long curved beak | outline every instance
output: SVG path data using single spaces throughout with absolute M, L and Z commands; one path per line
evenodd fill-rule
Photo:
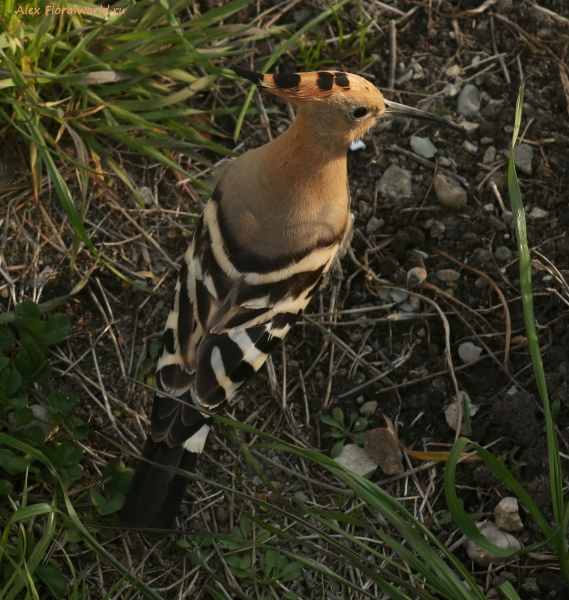
M 464 128 L 453 122 L 437 115 L 390 101 L 385 100 L 385 110 L 382 116 L 396 116 L 412 118 L 421 120 L 434 122 L 453 129 L 462 133 L 465 133 Z

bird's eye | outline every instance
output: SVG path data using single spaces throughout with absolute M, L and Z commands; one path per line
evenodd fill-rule
M 358 119 L 363 117 L 367 115 L 368 113 L 368 109 L 364 107 L 358 107 L 352 113 L 354 118 Z

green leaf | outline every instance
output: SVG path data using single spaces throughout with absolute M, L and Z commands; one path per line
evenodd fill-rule
M 4 368 L 10 364 L 10 362 L 9 358 L 4 356 L 0 354 L 0 370 L 4 369 Z
M 61 342 L 66 336 L 70 327 L 70 320 L 67 314 L 61 313 L 55 313 L 48 318 L 45 323 L 45 329 L 42 337 L 47 344 L 50 345 Z
M 67 415 L 73 406 L 78 402 L 77 398 L 65 392 L 55 390 L 48 397 L 43 400 L 43 404 L 48 411 L 54 414 L 58 414 Z
M 15 342 L 15 336 L 7 325 L 0 325 L 0 350 L 4 351 L 8 350 L 12 348 Z
M 62 468 L 71 467 L 76 465 L 83 459 L 83 450 L 75 444 L 71 442 L 63 442 L 58 447 L 56 451 L 59 458 L 59 463 Z
M 37 444 L 41 445 L 45 443 L 46 435 L 43 429 L 38 425 L 31 425 L 33 426 L 22 428 L 21 432 Z
M 15 306 L 15 311 L 16 317 L 25 320 L 34 318 L 39 320 L 40 316 L 40 310 L 38 306 L 35 302 L 29 301 L 24 301 Z
M 333 446 L 330 453 L 331 458 L 337 458 L 341 453 L 344 447 L 344 441 L 340 441 L 333 445 Z
M 248 539 L 250 535 L 250 530 L 251 526 L 250 521 L 245 515 L 243 515 L 240 520 L 240 528 L 244 539 Z
M 0 479 L 0 495 L 7 495 L 11 493 L 12 491 L 12 484 L 8 481 L 4 479 Z
M 13 397 L 8 400 L 8 404 L 13 408 L 16 409 L 21 409 L 27 407 L 28 403 L 27 399 L 25 398 L 17 397 Z
M 337 407 L 333 409 L 332 414 L 334 418 L 339 423 L 340 423 L 342 427 L 344 423 L 344 415 L 342 410 L 338 407 Z
M 98 513 L 104 516 L 114 513 L 121 509 L 124 503 L 125 495 L 120 492 L 110 500 L 107 499 L 94 488 L 92 488 L 90 492 L 94 504 L 97 508 Z
M 0 389 L 8 396 L 15 393 L 20 387 L 22 382 L 22 378 L 19 372 L 10 368 L 4 368 L 0 373 Z
M 61 600 L 65 596 L 67 589 L 67 581 L 58 569 L 48 565 L 39 565 L 35 571 L 35 575 L 48 587 L 50 591 L 57 600 Z
M 104 482 L 104 489 L 113 497 L 120 493 L 125 494 L 128 489 L 134 473 L 133 469 L 127 468 L 123 461 L 119 458 L 113 458 L 104 469 L 102 474 Z
M 362 417 L 360 417 L 354 424 L 353 431 L 357 432 L 362 431 L 366 429 L 368 425 L 368 422 L 366 418 Z
M 18 410 L 13 411 L 12 416 L 16 430 L 30 423 L 33 418 L 33 413 L 31 409 L 26 407 Z
M 71 528 L 66 530 L 66 537 L 69 542 L 73 543 L 77 543 L 81 541 L 81 536 L 77 530 Z
M 83 471 L 79 465 L 72 465 L 72 466 L 61 468 L 60 470 L 62 477 L 67 484 L 71 483 L 79 479 L 83 476 Z
M 330 426 L 341 430 L 343 428 L 343 424 L 332 417 L 327 415 L 321 415 L 321 422 Z

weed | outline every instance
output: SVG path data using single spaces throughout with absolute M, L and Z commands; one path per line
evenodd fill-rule
M 332 412 L 332 416 L 324 415 L 321 416 L 321 421 L 333 428 L 324 436 L 339 440 L 333 446 L 330 453 L 332 458 L 339 456 L 346 442 L 351 440 L 354 443 L 362 446 L 365 439 L 365 431 L 368 425 L 367 419 L 358 415 L 355 411 L 350 414 L 348 425 L 345 425 L 345 419 L 343 411 L 337 407 Z

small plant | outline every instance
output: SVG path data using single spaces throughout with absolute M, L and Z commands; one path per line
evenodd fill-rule
M 365 431 L 368 425 L 367 419 L 354 412 L 350 413 L 349 423 L 346 427 L 344 413 L 340 408 L 336 407 L 332 412 L 332 416 L 324 415 L 321 416 L 321 422 L 332 427 L 332 431 L 325 434 L 324 436 L 339 440 L 333 446 L 330 453 L 331 457 L 335 458 L 340 455 L 346 442 L 350 440 L 357 445 L 362 446 L 364 442 L 366 432 Z

